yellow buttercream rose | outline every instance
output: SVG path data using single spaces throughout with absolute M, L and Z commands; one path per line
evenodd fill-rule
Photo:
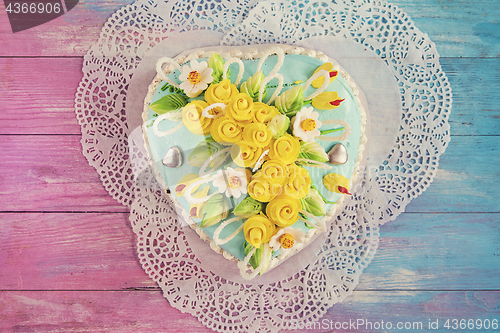
M 272 134 L 270 130 L 267 126 L 261 123 L 253 123 L 244 127 L 242 135 L 244 140 L 253 145 L 259 147 L 264 147 L 270 144 L 272 138 Z
M 226 79 L 216 84 L 211 84 L 205 92 L 205 99 L 209 104 L 220 103 L 228 104 L 235 96 L 239 94 L 238 88 L 227 79 Z
M 248 167 L 253 168 L 260 157 L 262 153 L 263 149 L 245 141 L 240 141 L 235 144 L 231 149 L 231 156 L 234 162 L 239 166 L 244 167 Z
M 243 125 L 243 126 L 249 124 L 253 120 L 253 116 L 254 112 L 252 108 L 253 102 L 252 98 L 248 95 L 244 93 L 240 93 L 233 98 L 228 105 L 225 111 L 227 116 L 235 120 Z
M 259 172 L 265 180 L 272 184 L 278 184 L 283 185 L 287 181 L 288 177 L 288 172 L 286 164 L 279 160 L 274 160 L 272 159 L 267 161 L 263 164 L 261 169 Z
M 289 226 L 293 224 L 298 220 L 299 212 L 301 208 L 300 200 L 291 197 L 284 194 L 277 197 L 270 201 L 266 208 L 266 213 L 271 221 L 275 223 L 279 227 L 285 227 Z
M 248 194 L 254 199 L 260 202 L 269 202 L 275 195 L 271 191 L 271 184 L 262 177 L 257 173 L 252 176 L 250 183 L 248 185 Z
M 210 132 L 214 140 L 218 142 L 237 142 L 242 140 L 242 132 L 240 126 L 236 124 L 234 120 L 226 116 L 222 116 L 222 117 L 215 119 L 212 124 Z
M 281 183 L 275 182 L 271 179 L 268 177 L 266 177 L 261 169 L 252 176 L 252 180 L 255 180 L 257 184 L 258 183 L 266 184 L 266 190 L 269 194 L 266 198 L 266 202 L 270 201 L 271 200 L 277 196 L 283 193 L 283 184 Z
M 305 197 L 309 192 L 311 184 L 311 179 L 308 171 L 305 169 L 294 164 L 290 164 L 287 169 L 288 173 L 288 180 L 284 187 L 285 194 L 293 198 L 297 199 L 301 199 Z
M 248 218 L 244 225 L 243 229 L 246 241 L 250 244 L 258 248 L 264 243 L 267 243 L 275 233 L 275 227 L 274 223 L 269 220 L 264 214 L 261 213 Z
M 254 117 L 253 121 L 256 122 L 262 123 L 266 125 L 270 121 L 276 116 L 280 114 L 280 113 L 276 107 L 267 105 L 267 104 L 260 102 L 254 102 L 253 107 L 254 113 Z
M 298 158 L 300 151 L 300 143 L 298 139 L 294 137 L 287 133 L 277 139 L 271 141 L 269 155 L 270 159 L 282 160 L 285 164 L 289 164 L 294 162 Z
M 195 100 L 188 104 L 183 108 L 182 115 L 182 119 L 185 126 L 193 133 L 199 135 L 207 135 L 210 131 L 210 126 L 212 123 L 212 118 L 205 118 L 202 114 L 203 111 L 208 105 L 205 101 Z
M 252 171 L 248 169 L 244 168 L 235 168 L 233 169 L 237 172 L 240 172 L 244 174 L 246 179 L 246 180 L 247 185 L 250 181 L 252 176 Z

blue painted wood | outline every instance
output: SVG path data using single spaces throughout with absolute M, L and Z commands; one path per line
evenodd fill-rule
M 498 203 L 499 191 L 498 181 L 500 177 L 500 155 L 498 148 L 500 144 L 500 136 L 453 136 L 446 151 L 441 157 L 437 174 L 432 184 L 423 194 L 412 201 L 406 208 L 406 212 L 499 212 L 500 208 Z
M 332 328 L 307 331 L 308 332 L 427 332 L 497 332 L 499 328 L 492 330 L 491 323 L 500 321 L 500 294 L 497 290 L 493 292 L 467 291 L 421 291 L 415 292 L 403 290 L 397 291 L 356 291 L 353 296 L 342 303 L 335 305 L 329 309 L 325 318 L 330 323 L 355 321 L 361 325 L 354 327 L 350 325 L 347 329 L 338 329 Z M 490 322 L 489 330 L 484 330 L 484 323 L 488 320 Z M 457 327 L 456 327 L 453 319 L 457 319 Z M 434 330 L 436 320 L 438 329 Z M 476 327 L 476 320 L 480 321 Z M 445 327 L 448 320 L 449 327 Z M 291 333 L 295 331 L 285 331 Z M 470 324 L 469 319 L 473 320 Z
M 449 213 L 432 214 L 404 213 L 395 221 L 388 223 L 380 228 L 380 241 L 377 253 L 371 264 L 364 270 L 358 290 L 366 290 L 495 290 L 499 289 L 500 263 L 500 213 L 469 213 L 465 214 Z
M 471 136 L 472 135 L 500 135 L 500 110 L 498 103 L 500 80 L 500 62 L 498 58 L 441 58 L 441 65 L 448 78 L 453 94 L 453 100 L 452 111 L 449 121 L 452 136 L 461 135 Z
M 421 0 L 417 1 L 411 0 L 390 1 L 403 10 L 412 20 L 417 28 L 428 35 L 436 45 L 441 57 L 500 57 L 500 24 L 499 20 L 500 4 L 499 0 Z

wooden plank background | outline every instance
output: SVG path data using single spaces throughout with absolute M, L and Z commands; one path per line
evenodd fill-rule
M 159 289 L 141 268 L 135 250 L 135 236 L 129 224 L 127 210 L 108 195 L 95 172 L 82 155 L 81 134 L 74 112 L 75 91 L 82 76 L 83 56 L 96 41 L 105 22 L 117 9 L 134 1 L 82 1 L 69 13 L 43 25 L 12 34 L 4 5 L 0 5 L 0 332 L 211 332 L 196 319 L 170 306 Z M 416 26 L 435 42 L 454 94 L 453 108 L 450 120 L 452 138 L 434 182 L 424 194 L 411 202 L 399 219 L 380 228 L 380 246 L 372 262 L 365 270 L 353 296 L 328 310 L 325 320 L 335 322 L 355 321 L 421 323 L 427 328 L 429 323 L 439 320 L 440 332 L 451 331 L 443 326 L 447 319 L 500 320 L 500 231 L 499 216 L 500 124 L 500 2 L 496 0 L 394 0 L 395 4 L 411 17 Z M 362 332 L 393 331 L 362 326 L 357 329 L 316 328 L 314 332 Z M 460 329 L 454 331 L 493 331 Z

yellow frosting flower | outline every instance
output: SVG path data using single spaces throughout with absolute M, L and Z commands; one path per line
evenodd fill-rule
M 269 246 L 275 251 L 282 250 L 282 252 L 287 252 L 295 247 L 299 244 L 303 243 L 305 235 L 305 233 L 298 228 L 288 227 L 283 228 L 277 227 L 275 233 L 269 242 Z
M 271 142 L 272 136 L 271 132 L 265 124 L 259 123 L 253 123 L 244 127 L 243 132 L 243 139 L 249 143 L 255 146 L 259 147 L 263 147 L 267 146 Z
M 342 194 L 346 194 L 351 195 L 351 193 L 349 193 L 350 184 L 350 180 L 344 176 L 336 173 L 330 173 L 323 177 L 323 183 L 324 185 L 329 191 Z
M 285 227 L 289 226 L 293 224 L 298 220 L 299 212 L 301 208 L 300 200 L 291 197 L 285 194 L 276 197 L 270 201 L 266 208 L 266 214 L 277 226 L 281 227 Z
M 259 179 L 263 182 L 265 182 L 269 184 L 269 189 L 270 197 L 267 201 L 271 200 L 277 196 L 283 194 L 284 189 L 283 188 L 283 183 L 274 181 L 274 180 L 269 177 L 265 176 L 263 170 L 261 169 L 253 175 L 252 179 Z M 289 178 L 285 178 L 285 183 L 286 181 Z
M 213 121 L 210 133 L 215 141 L 220 142 L 237 142 L 242 140 L 242 132 L 240 126 L 232 119 L 226 116 L 221 116 L 223 117 L 218 118 Z
M 263 164 L 261 169 L 259 173 L 265 180 L 272 184 L 278 184 L 283 185 L 287 181 L 288 177 L 288 172 L 286 164 L 279 160 L 274 160 L 272 159 L 267 161 Z
M 254 118 L 253 121 L 261 123 L 266 124 L 270 121 L 276 116 L 281 114 L 276 107 L 267 105 L 267 104 L 259 102 L 254 102 L 253 107 L 254 114 Z
M 271 184 L 262 177 L 261 178 L 260 173 L 256 173 L 251 179 L 250 183 L 248 185 L 248 194 L 254 199 L 260 202 L 269 202 L 274 196 L 271 190 Z
M 321 121 L 318 120 L 319 112 L 313 111 L 313 107 L 303 107 L 292 119 L 292 123 L 293 133 L 295 137 L 299 138 L 303 141 L 308 142 L 313 142 L 315 137 L 322 135 L 319 129 L 322 125 Z
M 290 164 L 287 169 L 288 173 L 288 179 L 287 183 L 284 187 L 285 194 L 293 198 L 297 199 L 301 199 L 305 197 L 308 193 L 310 189 L 311 183 L 311 179 L 309 173 L 306 169 L 299 167 L 294 164 Z
M 285 164 L 289 164 L 294 162 L 298 158 L 300 151 L 300 143 L 298 139 L 286 133 L 278 139 L 271 141 L 270 149 L 269 154 L 270 159 L 282 160 Z
M 289 249 L 293 247 L 295 242 L 293 237 L 292 235 L 287 233 L 288 234 L 283 234 L 280 238 L 280 243 L 281 247 L 285 249 Z
M 261 213 L 248 218 L 244 225 L 243 229 L 246 241 L 257 248 L 260 248 L 261 244 L 269 242 L 269 241 L 274 234 L 275 226 L 264 214 Z
M 203 210 L 207 202 L 208 201 L 202 201 L 204 202 L 196 203 L 190 203 L 190 207 L 189 212 L 191 217 L 196 218 L 202 218 L 203 216 Z M 204 188 L 196 192 L 191 196 L 194 198 L 205 198 L 208 194 L 210 187 L 211 186 L 205 186 Z
M 180 197 L 184 196 L 186 188 L 191 184 L 194 182 L 199 180 L 199 175 L 197 174 L 187 174 L 181 178 L 176 186 L 175 185 L 174 191 L 177 196 Z M 192 191 L 194 192 L 200 186 L 195 186 Z
M 183 108 L 182 115 L 182 119 L 185 126 L 193 133 L 199 135 L 205 135 L 210 133 L 210 126 L 212 123 L 212 119 L 202 116 L 202 112 L 208 105 L 205 101 L 195 100 L 188 104 Z
M 312 99 L 312 106 L 317 109 L 324 110 L 328 110 L 337 108 L 341 103 L 345 99 L 340 98 L 336 92 L 331 91 L 327 91 L 320 94 Z
M 205 100 L 210 104 L 219 103 L 223 103 L 228 104 L 239 92 L 236 86 L 231 83 L 228 79 L 226 79 L 216 84 L 211 84 L 205 92 Z
M 231 149 L 231 156 L 233 161 L 239 166 L 244 167 L 248 167 L 253 168 L 261 155 L 263 150 L 261 147 L 257 147 L 249 142 L 241 141 L 234 144 Z
M 251 123 L 253 119 L 254 111 L 252 108 L 254 103 L 251 97 L 244 93 L 240 93 L 233 98 L 228 105 L 225 111 L 227 116 L 235 120 L 240 123 L 240 125 L 246 125 Z
M 315 74 L 320 70 L 325 70 L 329 72 L 330 80 L 330 84 L 338 75 L 338 71 L 334 69 L 334 65 L 330 62 L 326 62 L 315 70 L 314 74 Z M 322 86 L 325 80 L 323 76 L 319 77 L 313 81 L 311 85 L 315 88 L 318 88 Z

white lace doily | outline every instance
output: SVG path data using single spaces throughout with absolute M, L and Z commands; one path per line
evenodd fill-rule
M 450 139 L 448 121 L 452 98 L 450 86 L 439 64 L 439 55 L 430 39 L 415 27 L 410 19 L 394 5 L 378 1 L 292 1 L 279 3 L 248 1 L 141 1 L 117 11 L 103 29 L 99 41 L 85 56 L 83 69 L 84 75 L 76 96 L 76 114 L 82 129 L 82 144 L 89 163 L 96 168 L 108 192 L 121 203 L 131 207 L 131 222 L 138 239 L 139 258 L 145 270 L 160 286 L 171 305 L 196 317 L 208 327 L 221 332 L 273 332 L 290 327 L 293 322 L 318 321 L 328 308 L 346 298 L 358 283 L 362 270 L 372 259 L 378 244 L 378 226 L 397 217 L 409 202 L 429 186 L 437 170 L 439 157 L 444 151 Z M 191 44 L 221 41 L 225 45 L 238 45 L 255 43 L 294 43 L 321 50 L 337 60 L 355 79 L 367 96 L 372 126 L 372 148 L 368 167 L 343 213 L 332 224 L 327 236 L 318 240 L 307 250 L 316 255 L 315 261 L 301 263 L 294 274 L 284 276 L 277 267 L 274 280 L 264 275 L 262 280 L 239 281 L 222 260 L 210 260 L 218 254 L 197 250 L 199 240 L 192 230 L 183 226 L 158 188 L 139 145 L 129 145 L 129 138 L 137 125 L 132 116 L 135 104 L 139 102 L 138 114 L 142 109 L 142 100 L 129 100 L 141 80 L 147 80 L 147 71 L 141 71 L 141 61 L 160 43 L 171 42 L 169 50 L 175 54 L 179 45 L 176 39 Z M 368 60 L 379 69 L 374 72 L 387 89 L 382 95 L 389 103 L 382 103 L 371 94 L 368 80 L 349 68 L 349 52 L 358 52 L 368 49 Z M 387 136 L 376 125 L 383 122 L 395 118 L 397 127 Z M 341 41 L 347 43 L 343 53 L 334 48 Z M 393 106 L 391 93 L 395 94 L 399 105 Z M 203 40 L 195 38 L 203 30 Z

